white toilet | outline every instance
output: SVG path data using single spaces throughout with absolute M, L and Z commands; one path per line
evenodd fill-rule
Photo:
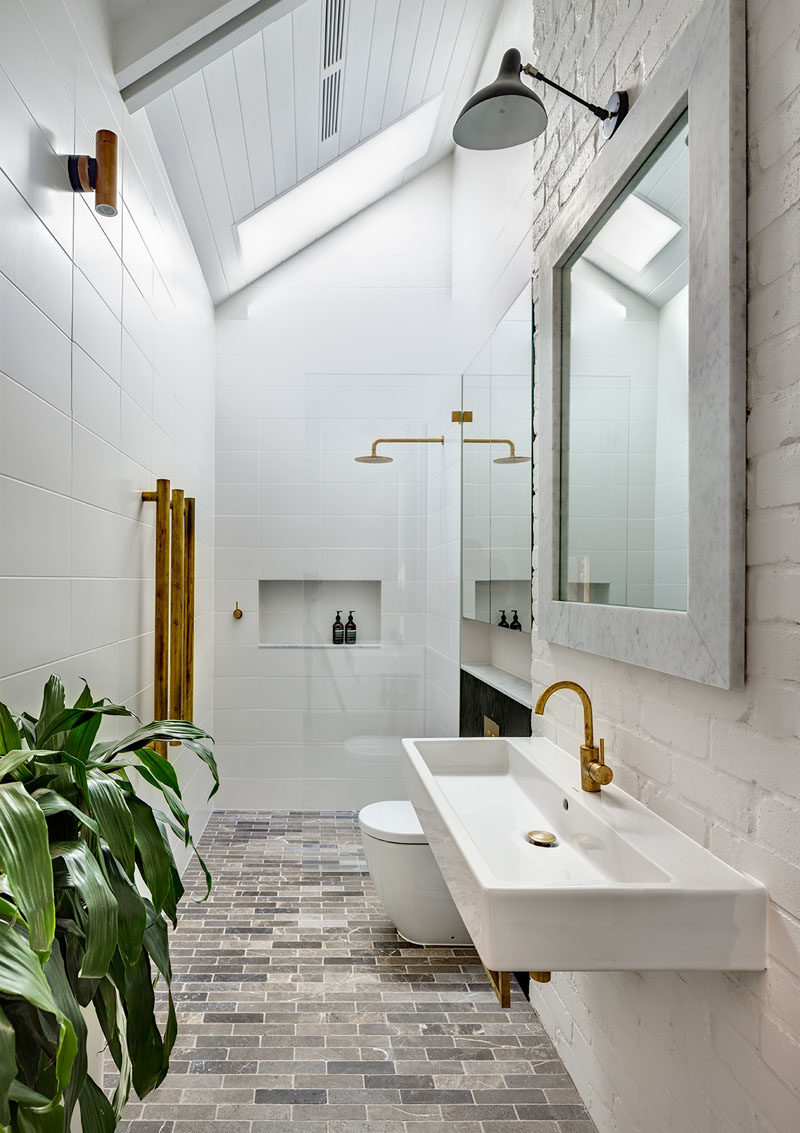
M 360 811 L 359 816 L 368 868 L 381 903 L 402 937 L 412 943 L 426 945 L 468 945 L 472 942 L 444 881 L 411 802 L 392 800 L 369 804 Z

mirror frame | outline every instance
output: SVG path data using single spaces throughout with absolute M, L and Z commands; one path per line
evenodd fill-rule
M 744 677 L 745 483 L 746 437 L 746 73 L 744 0 L 705 0 L 633 105 L 621 129 L 603 148 L 540 245 L 538 385 L 543 394 L 539 411 L 539 497 L 537 633 L 542 640 L 723 688 L 741 687 Z M 689 114 L 689 515 L 688 608 L 686 612 L 566 602 L 559 599 L 562 357 L 562 268 L 688 106 Z

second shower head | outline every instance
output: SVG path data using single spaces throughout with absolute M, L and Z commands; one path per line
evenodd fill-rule
M 507 438 L 479 438 L 467 437 L 463 439 L 465 444 L 503 444 L 509 446 L 509 454 L 504 457 L 494 458 L 493 463 L 501 465 L 518 464 L 530 462 L 531 457 L 517 455 L 515 449 L 514 442 Z
M 444 444 L 444 436 L 420 438 L 416 437 L 398 438 L 378 438 L 372 443 L 371 454 L 354 457 L 355 462 L 370 464 L 392 463 L 393 458 L 377 454 L 377 445 L 382 444 L 429 444 L 433 443 Z

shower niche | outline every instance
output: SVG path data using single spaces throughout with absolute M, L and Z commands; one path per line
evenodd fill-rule
M 262 580 L 259 584 L 259 642 L 262 647 L 283 648 L 345 648 L 378 647 L 381 636 L 381 582 L 377 580 Z M 350 610 L 354 610 L 354 620 L 357 626 L 357 640 L 354 646 L 332 645 L 332 627 L 337 611 L 341 611 L 342 622 L 346 621 Z

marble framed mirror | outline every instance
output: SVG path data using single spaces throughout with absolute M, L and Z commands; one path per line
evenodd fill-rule
M 618 134 L 600 150 L 575 193 L 551 227 L 539 249 L 539 404 L 535 429 L 541 443 L 538 530 L 538 635 L 544 640 L 725 688 L 739 686 L 743 680 L 746 342 L 746 272 L 745 27 L 743 0 L 706 0 L 640 94 Z

